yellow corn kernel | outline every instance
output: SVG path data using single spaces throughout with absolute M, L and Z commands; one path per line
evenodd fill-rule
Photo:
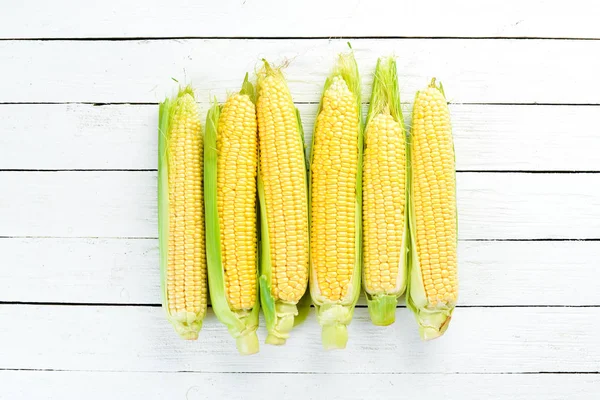
M 446 329 L 457 299 L 458 289 L 457 266 L 457 223 L 455 161 L 449 110 L 441 85 L 437 87 L 434 79 L 430 86 L 417 94 L 413 111 L 411 161 L 412 166 L 411 187 L 411 198 L 413 221 L 411 226 L 414 253 L 411 268 L 411 280 L 408 304 L 417 315 L 423 338 L 430 339 L 440 336 Z
M 406 156 L 404 131 L 400 122 L 396 121 L 391 115 L 382 113 L 374 117 L 369 123 L 365 136 L 366 143 L 363 162 L 363 238 L 365 291 L 370 295 L 383 294 L 396 294 L 404 284 L 399 278 L 399 269 L 404 267 L 403 243 L 405 228 L 406 177 Z
M 209 289 L 213 311 L 218 319 L 226 325 L 231 336 L 236 339 L 236 346 L 240 354 L 248 355 L 259 352 L 259 344 L 257 334 L 259 307 L 258 300 L 256 196 L 257 156 L 257 129 L 254 103 L 255 91 L 246 74 L 240 93 L 231 95 L 222 107 L 215 101 L 208 112 L 206 122 L 204 164 L 205 206 L 207 235 L 206 240 Z
M 357 227 L 355 218 L 356 200 L 356 183 L 358 167 L 358 153 L 359 119 L 355 97 L 341 76 L 334 76 L 331 85 L 323 94 L 322 107 L 316 121 L 311 169 L 311 262 L 315 269 L 316 284 L 322 298 L 332 302 L 340 302 L 348 296 L 351 288 L 350 282 L 355 266 L 355 236 Z
M 308 280 L 308 210 L 305 175 L 305 162 L 303 148 L 298 142 L 302 140 L 294 105 L 290 94 L 282 74 L 273 72 L 265 75 L 259 83 L 260 89 L 257 104 L 257 113 L 259 132 L 260 172 L 264 188 L 270 247 L 271 269 L 271 293 L 275 299 L 297 304 L 305 292 Z
M 264 60 L 264 67 L 259 71 L 257 85 L 258 89 L 257 114 L 259 138 L 259 159 L 258 192 L 260 204 L 261 228 L 261 254 L 260 297 L 268 332 L 266 343 L 278 345 L 284 344 L 294 324 L 306 317 L 309 307 L 302 299 L 307 289 L 309 268 L 308 191 L 303 133 L 299 115 L 296 109 L 281 70 L 273 68 Z
M 370 105 L 367 120 L 363 161 L 363 272 L 363 286 L 366 293 L 368 307 L 371 320 L 375 325 L 387 326 L 394 323 L 398 297 L 402 295 L 406 287 L 406 272 L 408 249 L 408 219 L 406 213 L 407 189 L 407 157 L 406 140 L 397 77 L 396 60 L 392 57 L 378 59 L 374 75 Z
M 168 235 L 167 246 L 161 245 L 161 253 L 166 252 L 166 264 L 162 256 L 161 263 L 165 267 L 166 306 L 171 320 L 180 335 L 187 339 L 196 339 L 207 307 L 207 280 L 204 229 L 203 188 L 202 166 L 203 162 L 203 140 L 197 107 L 191 88 L 182 89 L 177 98 L 161 104 L 161 127 L 167 127 L 160 134 L 160 143 L 159 185 L 162 199 L 159 198 L 161 242 L 165 242 L 164 237 L 167 233 L 163 223 L 164 214 L 168 213 Z M 163 176 L 167 172 L 166 189 L 163 185 Z M 161 201 L 168 196 L 168 203 Z M 164 204 L 168 204 L 168 210 L 164 210 Z
M 255 106 L 248 95 L 234 94 L 227 100 L 222 109 L 218 124 L 217 147 L 218 159 L 217 166 L 217 197 L 220 231 L 221 256 L 224 272 L 226 297 L 232 310 L 252 309 L 255 305 L 257 292 L 257 270 L 256 255 L 257 251 L 256 218 L 257 131 Z
M 347 326 L 351 322 L 355 305 L 360 292 L 361 264 L 362 189 L 361 164 L 363 142 L 360 109 L 360 80 L 354 54 L 340 54 L 335 70 L 326 81 L 318 116 L 316 120 L 311 153 L 311 191 L 310 292 L 322 330 L 322 344 L 325 349 L 339 349 L 345 347 L 348 339 Z
M 440 278 L 435 279 L 426 289 L 427 298 L 431 306 L 436 307 L 438 303 L 455 304 L 457 295 L 457 274 L 456 255 L 457 235 L 456 202 L 455 195 L 456 187 L 454 153 L 449 114 L 445 99 L 440 91 L 434 87 L 430 87 L 420 93 L 415 103 L 412 139 L 413 144 L 412 163 L 414 176 L 412 190 L 415 203 L 422 212 L 415 213 L 417 255 L 427 254 L 428 257 L 421 258 L 421 271 L 424 280 L 438 273 Z M 445 263 L 439 258 L 440 253 L 446 254 Z M 441 288 L 445 288 L 445 294 L 439 293 Z M 442 274 L 446 276 L 445 280 L 441 279 Z

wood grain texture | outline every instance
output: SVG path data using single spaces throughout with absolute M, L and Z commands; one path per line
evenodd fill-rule
M 115 307 L 2 305 L 0 309 L 0 320 L 10 321 L 0 332 L 0 351 L 3 368 L 122 371 L 258 372 L 379 373 L 486 373 L 555 371 L 572 372 L 597 372 L 600 349 L 597 333 L 600 328 L 600 308 L 462 308 L 455 311 L 450 328 L 442 338 L 431 342 L 421 342 L 413 315 L 406 309 L 397 310 L 396 323 L 386 328 L 371 325 L 366 308 L 356 309 L 349 330 L 349 341 L 346 350 L 326 352 L 322 349 L 319 326 L 313 312 L 304 324 L 297 327 L 283 348 L 261 344 L 266 335 L 263 320 L 258 333 L 261 343 L 260 354 L 250 357 L 242 357 L 237 354 L 234 341 L 210 310 L 198 341 L 182 341 L 167 321 L 160 307 Z
M 4 135 L 0 135 L 0 169 L 157 169 L 157 105 L 120 105 L 98 106 L 82 104 L 21 104 L 17 105 L 0 105 L 0 118 L 3 122 Z M 451 109 L 457 157 L 457 168 L 461 170 L 544 171 L 600 171 L 600 158 L 597 151 L 600 146 L 600 136 L 596 124 L 600 110 L 599 106 L 582 107 L 572 106 L 537 106 L 475 105 L 451 104 Z M 305 143 L 310 144 L 318 104 L 298 104 L 306 135 Z M 405 104 L 405 119 L 410 122 L 411 105 Z M 207 103 L 200 106 L 204 118 Z
M 0 187 L 12 195 L 0 197 L 0 236 L 81 237 L 157 237 L 156 172 L 119 171 L 57 172 L 0 172 Z M 522 174 L 458 173 L 457 177 L 459 222 L 459 239 L 596 239 L 600 238 L 600 215 L 596 210 L 600 209 L 600 174 Z
M 160 304 L 158 257 L 158 241 L 154 239 L 50 239 L 0 239 L 0 254 L 3 254 L 5 264 L 19 267 L 0 269 L 0 301 L 9 302 L 112 303 L 119 304 Z M 600 294 L 597 290 L 597 261 L 600 257 L 600 242 L 584 242 L 569 241 L 563 242 L 459 242 L 460 306 L 514 306 L 533 305 L 582 306 L 600 305 Z M 365 305 L 362 297 L 359 304 Z
M 441 374 L 381 375 L 359 374 L 286 374 L 272 373 L 244 374 L 188 373 L 170 374 L 146 372 L 136 373 L 87 372 L 69 371 L 0 371 L 0 380 L 4 383 L 0 389 L 0 396 L 13 400 L 29 400 L 36 399 L 57 400 L 70 399 L 103 400 L 115 398 L 133 400 L 154 400 L 175 399 L 198 400 L 210 398 L 236 400 L 264 400 L 267 389 L 270 398 L 293 398 L 298 393 L 302 393 L 302 399 L 311 400 L 332 400 L 397 399 L 400 394 L 404 398 L 424 399 L 442 397 L 446 400 L 480 400 L 485 397 L 500 400 L 530 400 L 534 399 L 555 400 L 595 400 L 600 387 L 600 377 L 596 375 L 562 375 L 556 374 L 534 375 L 449 375 Z
M 254 71 L 262 57 L 278 63 L 287 60 L 289 64 L 286 73 L 294 100 L 300 102 L 319 102 L 325 78 L 333 68 L 337 53 L 348 51 L 347 40 L 215 40 L 199 39 L 194 40 L 74 41 L 0 41 L 0 56 L 3 72 L 0 76 L 0 102 L 157 102 L 176 89 L 174 78 L 181 82 L 191 82 L 197 90 L 198 98 L 207 101 L 215 94 L 222 101 L 227 92 L 238 91 L 245 73 Z M 355 39 L 352 44 L 362 74 L 364 100 L 369 99 L 371 76 L 377 57 L 393 54 L 398 56 L 399 82 L 406 100 L 412 99 L 416 91 L 426 86 L 434 76 L 443 82 L 450 101 L 456 103 L 554 103 L 599 104 L 600 80 L 590 79 L 600 68 L 600 41 L 544 40 L 507 40 Z M 550 60 L 541 66 L 541 60 Z
M 67 0 L 60 0 L 50 3 L 27 0 L 6 9 L 0 16 L 0 38 L 132 37 L 247 36 L 271 37 L 292 36 L 306 37 L 367 36 L 416 36 L 551 37 L 600 37 L 600 33 L 594 17 L 598 14 L 598 3 L 590 0 L 575 0 L 566 7 L 560 3 L 539 0 L 524 2 L 514 0 L 486 2 L 486 7 L 476 7 L 470 0 L 402 3 L 381 0 L 371 1 L 349 0 L 322 1 L 312 0 L 287 4 L 278 1 L 230 0 L 209 3 L 185 2 L 174 5 L 156 0 L 140 2 L 123 2 L 109 0 L 84 6 Z

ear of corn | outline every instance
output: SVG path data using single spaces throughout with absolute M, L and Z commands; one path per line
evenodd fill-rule
M 360 110 L 360 82 L 357 65 L 353 53 L 340 55 L 337 66 L 326 82 L 316 122 L 311 153 L 311 178 L 310 182 L 311 208 L 311 269 L 310 292 L 316 308 L 319 322 L 322 327 L 322 342 L 325 349 L 344 348 L 348 339 L 347 326 L 351 321 L 360 290 L 362 250 L 361 236 L 362 202 L 362 128 Z
M 266 344 L 284 344 L 293 326 L 304 318 L 306 313 L 298 311 L 298 304 L 305 305 L 301 300 L 306 291 L 308 279 L 309 234 L 308 227 L 308 202 L 306 168 L 303 137 L 299 116 L 284 78 L 280 70 L 272 68 L 265 60 L 264 66 L 258 74 L 258 83 L 257 115 L 259 138 L 259 160 L 258 189 L 260 208 L 260 230 L 261 234 L 260 255 L 261 274 L 260 279 L 261 302 L 268 332 Z
M 159 160 L 158 183 L 159 237 L 161 280 L 163 305 L 169 320 L 183 339 L 197 339 L 207 307 L 207 293 L 204 233 L 204 218 L 202 184 L 202 152 L 203 142 L 199 115 L 193 92 L 189 86 L 180 90 L 176 98 L 164 100 L 159 109 Z
M 411 245 L 407 305 L 415 313 L 420 329 L 420 336 L 426 340 L 437 338 L 443 334 L 448 327 L 456 302 L 458 289 L 457 270 L 457 224 L 455 158 L 450 121 L 450 116 L 442 85 L 436 85 L 434 78 L 429 87 L 417 93 L 413 110 L 411 141 L 411 174 L 409 207 Z
M 228 327 L 230 333 L 236 340 L 238 351 L 242 354 L 252 354 L 258 352 L 259 346 L 256 333 L 259 313 L 256 214 L 257 134 L 253 87 L 246 76 L 241 92 L 229 97 L 223 107 L 216 104 L 208 111 L 206 126 L 205 161 L 204 177 L 207 239 L 206 246 L 209 284 L 212 307 L 218 319 Z
M 365 132 L 365 146 L 363 164 L 363 286 L 367 296 L 368 306 L 372 322 L 377 325 L 389 325 L 395 321 L 397 298 L 403 294 L 406 286 L 406 259 L 408 244 L 408 221 L 405 210 L 407 195 L 407 172 L 406 139 L 400 101 L 395 59 L 391 58 L 378 60 L 374 77 L 372 94 Z

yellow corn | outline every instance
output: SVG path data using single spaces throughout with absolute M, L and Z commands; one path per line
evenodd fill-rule
M 411 185 L 411 232 L 413 252 L 411 259 L 411 273 L 408 303 L 416 314 L 420 329 L 421 336 L 425 339 L 432 339 L 441 336 L 447 328 L 456 302 L 458 290 L 457 267 L 457 225 L 455 159 L 450 121 L 450 114 L 441 84 L 437 87 L 434 79 L 429 87 L 417 93 L 413 111 L 411 161 L 412 168 Z
M 360 272 L 361 202 L 360 198 L 362 142 L 360 111 L 360 84 L 356 63 L 352 54 L 340 55 L 338 66 L 326 83 L 319 112 L 317 117 L 313 139 L 311 171 L 311 295 L 317 308 L 319 320 L 323 328 L 322 339 L 325 348 L 344 348 L 347 340 L 346 326 L 350 323 L 353 311 L 360 289 Z
M 257 334 L 259 305 L 258 300 L 256 194 L 257 159 L 257 127 L 254 100 L 254 88 L 246 76 L 241 91 L 230 96 L 222 107 L 215 103 L 208 112 L 206 125 L 205 164 L 204 172 L 208 275 L 210 293 L 213 310 L 218 319 L 226 325 L 231 335 L 235 338 L 238 351 L 242 354 L 252 354 L 259 351 Z
M 257 272 L 256 255 L 257 251 L 256 216 L 257 131 L 255 106 L 248 95 L 234 94 L 227 100 L 222 109 L 218 127 L 217 145 L 218 161 L 217 186 L 218 212 L 219 216 L 222 260 L 225 275 L 226 295 L 231 308 L 235 310 L 250 309 L 255 305 L 257 293 Z
M 177 98 L 163 102 L 160 109 L 159 152 L 159 220 L 164 299 L 168 316 L 179 334 L 186 339 L 196 339 L 206 312 L 207 302 L 206 264 L 204 236 L 203 190 L 202 173 L 202 154 L 203 140 L 197 107 L 191 87 L 180 90 Z
M 398 296 L 403 294 L 406 284 L 406 263 L 408 228 L 408 222 L 405 211 L 407 196 L 407 174 L 406 139 L 401 110 L 395 59 L 378 60 L 374 78 L 372 94 L 365 135 L 365 146 L 363 162 L 363 253 L 364 260 L 363 285 L 366 293 L 371 319 L 375 325 L 388 325 L 394 322 Z
M 324 92 L 322 109 L 317 118 L 311 172 L 311 261 L 316 268 L 315 275 L 320 297 L 336 303 L 348 295 L 355 262 L 355 239 L 357 226 L 355 220 L 356 192 L 356 176 L 358 168 L 358 143 L 359 121 L 354 96 L 341 76 L 335 75 L 328 89 Z
M 306 169 L 302 131 L 297 111 L 286 83 L 281 71 L 271 68 L 266 62 L 258 77 L 258 89 L 257 112 L 259 139 L 259 196 L 261 203 L 261 241 L 263 246 L 261 266 L 261 298 L 269 332 L 267 343 L 274 344 L 282 344 L 288 336 L 298 311 L 296 306 L 306 291 L 308 279 L 308 207 Z
M 401 125 L 388 114 L 380 114 L 373 119 L 366 130 L 366 144 L 364 158 L 363 191 L 364 255 L 364 275 L 366 292 L 372 295 L 396 292 L 403 286 L 398 276 L 401 265 L 401 246 L 404 232 L 405 182 L 405 155 L 403 131 Z

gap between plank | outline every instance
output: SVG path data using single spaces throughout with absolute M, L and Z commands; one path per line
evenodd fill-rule
M 154 41 L 177 40 L 371 40 L 375 39 L 380 40 L 396 40 L 400 39 L 413 40 L 523 40 L 544 40 L 567 41 L 595 41 L 600 40 L 600 38 L 592 38 L 582 37 L 578 38 L 566 37 L 508 36 L 384 36 L 368 35 L 366 36 L 160 36 L 156 37 L 148 36 L 124 37 L 53 37 L 55 38 L 35 37 L 30 38 L 24 37 L 12 38 L 6 37 L 0 38 L 0 41 L 105 41 L 109 42 L 114 41 Z
M 162 304 L 156 303 L 89 303 L 67 302 L 37 302 L 15 301 L 0 301 L 0 305 L 34 306 L 53 306 L 76 307 L 128 307 L 151 308 L 158 308 L 162 307 Z M 456 308 L 462 309 L 485 308 L 600 308 L 600 305 L 456 305 Z M 356 308 L 365 309 L 369 306 L 361 304 L 354 307 Z M 406 305 L 397 305 L 396 309 L 407 309 Z M 212 308 L 212 306 L 208 304 L 208 308 Z
M 74 369 L 31 368 L 0 368 L 0 371 L 37 372 L 73 372 L 96 373 L 130 373 L 173 374 L 183 373 L 186 374 L 238 374 L 259 375 L 263 374 L 276 375 L 280 374 L 283 375 L 536 375 L 540 374 L 563 375 L 599 375 L 600 371 L 548 371 L 500 372 L 422 372 L 378 372 L 374 373 L 362 372 L 305 372 L 286 371 L 280 372 L 233 371 L 218 372 L 210 371 L 179 370 L 173 371 L 137 370 L 133 371 L 127 370 L 96 370 Z
M 51 239 L 84 240 L 92 239 L 105 240 L 109 239 L 116 240 L 158 240 L 158 237 L 146 236 L 113 237 L 97 236 L 10 236 L 4 235 L 6 236 L 0 236 L 0 240 L 3 239 Z M 459 239 L 459 242 L 595 242 L 600 241 L 600 238 L 536 238 L 532 239 Z
M 106 169 L 0 169 L 0 172 L 156 172 L 159 170 L 155 169 L 111 169 Z
M 595 174 L 600 173 L 600 170 L 456 170 L 456 173 L 490 173 L 494 174 L 498 173 L 507 174 L 515 173 L 524 174 Z M 0 172 L 157 172 L 158 170 L 154 168 L 146 169 L 112 169 L 108 168 L 104 169 L 66 169 L 68 168 L 60 169 L 24 169 L 0 169 Z
M 89 105 L 98 107 L 127 105 L 134 106 L 158 106 L 159 102 L 97 102 L 89 101 L 67 102 L 63 101 L 61 102 L 0 102 L 0 106 L 7 105 Z M 600 103 L 557 103 L 535 102 L 523 102 L 519 103 L 513 102 L 451 102 L 450 100 L 449 105 L 480 106 L 551 106 L 582 107 L 595 107 L 600 106 Z M 294 104 L 299 105 L 319 105 L 319 102 L 295 101 Z M 412 102 L 400 102 L 404 106 L 409 106 L 413 104 Z M 361 104 L 365 106 L 369 105 L 369 101 L 365 101 Z M 203 102 L 196 102 L 199 104 L 210 104 Z

